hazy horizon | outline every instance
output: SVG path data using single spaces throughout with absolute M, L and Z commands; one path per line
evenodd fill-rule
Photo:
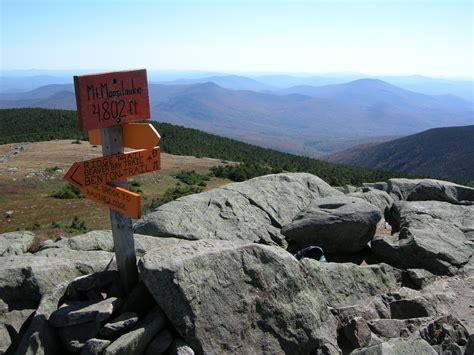
M 134 68 L 146 68 L 151 71 L 200 72 L 242 75 L 323 75 L 410 76 L 417 75 L 445 79 L 470 80 L 474 79 L 473 6 L 470 0 L 440 1 L 413 0 L 381 1 L 376 0 L 350 1 L 265 0 L 193 1 L 187 0 L 167 1 L 83 0 L 74 2 L 53 0 L 5 0 L 0 3 L 1 20 L 1 71 L 21 70 L 74 71 L 103 70 L 107 71 Z

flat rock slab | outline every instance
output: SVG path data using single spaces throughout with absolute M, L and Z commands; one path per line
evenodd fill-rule
M 43 245 L 40 251 L 41 253 L 45 250 L 58 248 L 62 250 L 67 249 L 86 252 L 91 251 L 102 251 L 112 253 L 114 252 L 114 248 L 112 232 L 111 230 L 96 230 L 85 234 L 59 240 L 53 243 L 47 243 Z M 171 238 L 157 238 L 146 235 L 134 234 L 135 246 L 137 255 L 143 255 L 148 250 L 152 248 L 159 247 L 181 241 L 179 239 Z
M 80 354 L 81 355 L 98 355 L 102 354 L 104 350 L 111 342 L 110 340 L 106 340 L 102 339 L 93 338 L 88 340 L 82 348 Z
M 303 173 L 270 175 L 259 177 L 240 183 L 234 183 L 202 193 L 184 197 L 159 207 L 156 211 L 147 215 L 137 222 L 134 227 L 135 232 L 139 233 L 165 237 L 174 237 L 192 240 L 209 239 L 250 241 L 255 242 L 262 241 L 268 244 L 287 245 L 279 231 L 281 226 L 291 221 L 293 217 L 313 200 L 317 198 L 342 194 L 314 175 Z
M 30 232 L 13 232 L 0 234 L 0 257 L 7 256 L 17 255 L 21 255 L 27 253 L 32 244 L 34 238 L 34 234 Z
M 189 345 L 198 353 L 308 353 L 318 348 L 322 343 L 334 341 L 336 336 L 335 320 L 328 309 L 324 298 L 318 289 L 312 288 L 300 263 L 289 253 L 279 247 L 258 244 L 215 240 L 202 240 L 148 252 L 139 263 L 141 277 L 175 328 Z
M 126 331 L 134 326 L 138 321 L 138 315 L 134 312 L 127 312 L 122 314 L 105 325 L 100 331 L 100 335 L 107 337 L 113 337 L 118 335 Z
M 429 200 L 436 201 L 443 201 L 455 204 L 474 204 L 474 188 L 471 188 L 446 181 L 431 179 L 413 179 L 395 178 L 388 180 L 387 192 L 402 200 L 413 201 L 425 201 Z
M 320 246 L 327 254 L 347 254 L 356 253 L 364 249 L 367 244 L 373 237 L 375 233 L 377 224 L 382 216 L 380 209 L 373 205 L 361 199 L 348 196 L 339 196 L 319 199 L 313 202 L 305 209 L 294 218 L 292 222 L 283 227 L 281 232 L 286 236 L 288 241 L 290 250 L 295 251 L 310 246 Z
M 89 322 L 99 322 L 107 320 L 112 314 L 121 304 L 121 300 L 117 298 L 113 297 L 100 301 L 73 302 L 69 304 L 65 304 L 51 314 L 49 321 L 52 326 L 57 327 L 63 327 L 78 324 Z
M 106 348 L 104 355 L 119 355 L 138 354 L 142 354 L 152 340 L 164 327 L 166 323 L 166 318 L 160 308 L 156 307 L 143 319 L 139 322 L 133 330 L 121 336 Z

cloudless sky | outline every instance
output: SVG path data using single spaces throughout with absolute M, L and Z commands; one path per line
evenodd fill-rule
M 1 69 L 85 69 L 98 68 L 110 70 L 143 67 L 150 69 L 204 70 L 226 72 L 304 72 L 311 73 L 334 72 L 359 72 L 367 74 L 418 74 L 449 77 L 474 77 L 474 57 L 473 0 L 201 0 L 0 0 L 1 24 Z

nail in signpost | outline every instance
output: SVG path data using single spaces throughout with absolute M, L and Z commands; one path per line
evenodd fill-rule
M 140 218 L 140 196 L 127 190 L 127 178 L 133 176 L 160 169 L 160 148 L 156 146 L 160 138 L 158 133 L 150 124 L 129 123 L 150 118 L 147 77 L 146 70 L 135 70 L 78 76 L 74 76 L 74 81 L 79 127 L 84 131 L 89 131 L 90 143 L 102 146 L 103 157 L 73 164 L 64 178 L 80 189 L 84 196 L 109 208 L 117 265 L 122 284 L 127 292 L 138 282 L 138 276 L 131 217 Z M 124 146 L 141 150 L 124 153 Z

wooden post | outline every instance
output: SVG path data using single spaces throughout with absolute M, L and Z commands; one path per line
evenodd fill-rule
M 128 293 L 138 281 L 138 271 L 136 263 L 135 245 L 132 227 L 132 222 L 131 218 L 113 210 L 110 210 L 110 216 L 116 260 L 119 274 L 124 290 Z M 122 140 L 122 125 L 100 128 L 101 138 L 102 150 L 103 156 L 124 152 L 124 148 Z M 127 179 L 124 179 L 110 184 L 121 188 L 128 189 Z

